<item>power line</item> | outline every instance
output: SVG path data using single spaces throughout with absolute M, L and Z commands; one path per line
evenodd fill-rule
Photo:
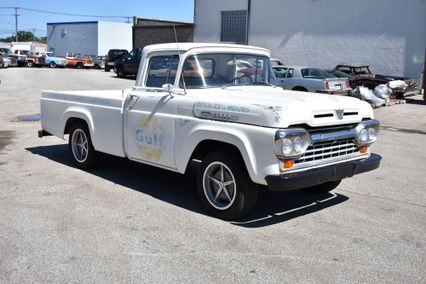
M 48 14 L 52 14 L 70 16 L 86 17 L 97 18 L 123 18 L 128 19 L 132 17 L 127 16 L 107 15 L 96 15 L 82 14 L 66 13 L 53 11 L 36 9 L 30 8 L 19 7 L 19 9 L 27 11 L 42 13 Z

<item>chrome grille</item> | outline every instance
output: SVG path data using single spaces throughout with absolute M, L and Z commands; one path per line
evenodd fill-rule
M 352 155 L 360 152 L 357 147 L 354 143 L 353 139 L 341 139 L 343 140 L 320 142 L 314 143 L 313 145 L 309 146 L 306 152 L 298 159 L 294 162 L 297 164 L 335 158 L 337 157 L 341 158 L 347 155 Z

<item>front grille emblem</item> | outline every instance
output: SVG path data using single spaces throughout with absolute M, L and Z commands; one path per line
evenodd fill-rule
M 337 109 L 335 110 L 337 118 L 337 119 L 342 120 L 344 116 L 344 110 L 342 109 Z

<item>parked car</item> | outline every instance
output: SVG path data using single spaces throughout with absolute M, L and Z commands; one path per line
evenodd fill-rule
M 42 62 L 40 60 L 41 57 L 34 54 L 33 53 L 32 51 L 28 50 L 15 49 L 14 52 L 15 55 L 21 55 L 26 57 L 27 63 L 27 67 L 42 66 Z
M 317 94 L 296 93 L 273 86 L 275 79 L 269 59 L 270 52 L 266 49 L 247 46 L 207 43 L 175 43 L 146 46 L 141 61 L 145 68 L 138 74 L 134 89 L 110 91 L 46 91 L 41 94 L 41 129 L 38 133 L 39 137 L 54 135 L 62 139 L 69 133 L 69 153 L 76 167 L 85 169 L 95 167 L 101 152 L 118 156 L 174 172 L 185 174 L 193 159 L 199 161 L 195 183 L 202 204 L 215 217 L 232 220 L 250 212 L 257 202 L 260 185 L 271 190 L 282 191 L 305 189 L 314 193 L 326 193 L 336 188 L 342 179 L 377 169 L 380 165 L 381 157 L 371 152 L 370 146 L 376 141 L 380 126 L 369 104 L 350 97 L 333 97 Z M 241 61 L 262 62 L 263 73 L 245 81 L 247 76 L 239 72 L 238 66 Z
M 9 58 L 5 57 L 3 53 L 0 53 L 0 68 L 6 68 L 10 65 L 11 61 Z
M 27 66 L 27 61 L 25 56 L 16 54 L 13 54 L 12 50 L 8 48 L 0 47 L 0 52 L 4 54 L 6 57 L 10 58 L 12 62 L 15 61 L 17 65 L 15 66 Z M 16 60 L 12 60 L 13 57 Z M 10 66 L 12 66 L 11 64 Z
M 129 75 L 136 76 L 138 71 L 143 49 L 141 48 L 136 48 L 131 51 L 128 55 L 117 59 L 114 63 L 114 70 L 116 73 L 118 77 L 122 77 L 123 78 L 128 76 Z
M 406 81 L 405 82 L 408 86 L 406 92 L 414 91 L 418 90 L 419 86 L 418 81 L 414 79 L 397 76 L 385 75 L 377 74 L 372 71 L 369 65 L 359 65 L 343 64 L 339 64 L 333 69 L 347 74 L 350 76 L 350 83 L 352 88 L 356 88 L 358 86 L 362 86 L 370 88 L 368 89 L 373 89 L 381 84 L 386 84 L 391 81 L 398 80 Z
M 94 68 L 97 69 L 104 69 L 105 67 L 105 62 L 104 57 L 100 56 L 92 55 L 84 55 L 83 58 L 91 59 L 92 60 L 94 64 Z
M 124 49 L 110 49 L 108 53 L 105 58 L 105 71 L 108 72 L 112 69 L 114 69 L 114 65 L 116 60 L 122 57 L 124 57 L 128 55 L 129 54 L 128 50 Z
M 52 52 L 41 52 L 36 54 L 41 56 L 41 57 L 40 61 L 42 65 L 47 66 L 51 67 L 49 68 L 65 67 L 68 65 L 68 61 L 65 59 L 61 57 L 55 57 Z
M 76 52 L 68 52 L 65 57 L 67 59 L 69 68 L 70 67 L 74 67 L 78 69 L 89 68 L 90 68 L 94 67 L 94 63 L 92 59 L 88 58 L 84 58 L 80 53 Z
M 283 66 L 285 65 L 281 60 L 276 58 L 273 58 L 269 61 L 271 61 L 271 65 L 274 67 L 275 66 Z
M 331 94 L 341 94 L 348 95 L 352 90 L 350 86 L 348 78 L 339 78 L 319 68 L 284 66 L 275 66 L 273 69 L 277 78 L 277 84 L 285 89 L 291 90 Z

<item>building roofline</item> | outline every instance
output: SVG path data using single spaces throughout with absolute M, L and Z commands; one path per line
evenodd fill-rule
M 191 22 L 188 22 L 172 20 L 162 19 L 155 18 L 151 18 L 135 16 L 133 18 L 137 20 L 139 19 L 142 20 L 154 21 L 159 22 L 175 24 L 188 24 L 192 25 L 195 23 Z
M 75 24 L 96 24 L 100 21 L 78 21 L 74 22 L 57 22 L 47 23 L 47 25 L 53 25 L 68 24 L 66 25 Z

